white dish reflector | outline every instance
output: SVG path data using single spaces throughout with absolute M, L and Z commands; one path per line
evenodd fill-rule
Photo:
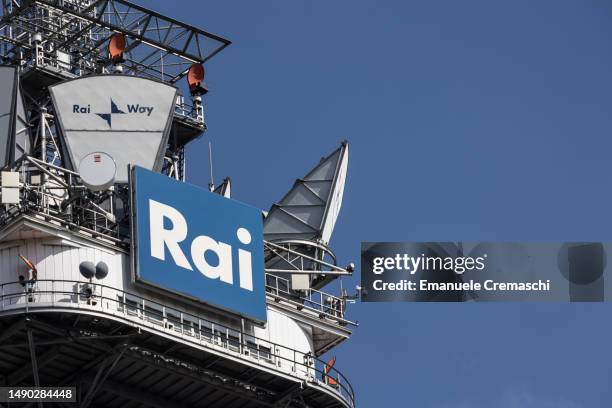
M 93 191 L 102 191 L 107 189 L 115 183 L 116 167 L 115 162 L 111 156 L 103 152 L 94 152 L 85 156 L 81 161 L 79 165 L 79 174 L 83 184 Z

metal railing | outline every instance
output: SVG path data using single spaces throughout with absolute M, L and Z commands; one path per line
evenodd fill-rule
M 275 296 L 291 300 L 297 302 L 302 306 L 311 309 L 319 314 L 344 321 L 346 305 L 344 299 L 332 295 L 315 289 L 311 289 L 299 291 L 291 290 L 290 280 L 279 276 L 266 273 L 266 288 L 268 292 Z
M 264 251 L 268 259 L 267 264 L 272 264 L 277 266 L 267 268 L 270 272 L 289 273 L 300 273 L 300 271 L 311 270 L 325 274 L 343 276 L 352 274 L 344 268 L 338 266 L 335 254 L 330 248 L 323 244 L 305 240 L 285 240 L 281 241 L 264 241 Z
M 253 363 L 274 371 L 285 373 L 311 384 L 325 388 L 341 398 L 350 408 L 355 407 L 355 396 L 351 385 L 344 375 L 333 367 L 326 367 L 326 363 L 314 356 L 311 351 L 297 350 L 238 330 L 140 296 L 105 285 L 81 281 L 59 280 L 39 280 L 35 281 L 0 283 L 0 313 L 16 309 L 23 310 L 28 313 L 39 308 L 70 309 L 85 309 L 135 322 L 171 336 Z
M 195 121 L 198 125 L 205 126 L 204 110 L 200 104 L 199 110 L 195 104 L 191 104 L 186 101 L 184 97 L 180 96 L 176 100 L 175 104 L 174 115 L 179 117 L 184 118 Z

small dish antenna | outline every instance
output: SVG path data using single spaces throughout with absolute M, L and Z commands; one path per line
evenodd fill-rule
M 96 270 L 95 266 L 94 266 L 93 262 L 87 261 L 83 261 L 85 262 L 81 262 L 79 266 L 79 270 L 82 276 L 87 279 L 90 280 L 95 276 Z
M 204 81 L 205 72 L 204 67 L 200 64 L 194 62 L 189 69 L 187 75 L 187 80 L 191 94 L 194 96 L 200 96 L 208 92 L 207 88 L 203 81 Z
M 124 35 L 119 33 L 115 33 L 110 37 L 108 47 L 108 53 L 111 60 L 114 64 L 118 64 L 124 62 L 123 53 L 126 47 L 126 39 Z
M 81 161 L 79 165 L 79 171 L 80 177 L 84 185 L 93 191 L 102 191 L 106 190 L 114 184 L 116 172 L 116 164 L 113 158 L 105 152 L 93 152 L 85 156 Z
M 95 268 L 95 278 L 99 280 L 103 279 L 107 276 L 109 271 L 108 266 L 106 263 L 101 261 L 100 263 L 99 261 Z
M 105 262 L 98 262 L 96 266 L 92 261 L 82 261 L 79 266 L 79 270 L 82 276 L 87 279 L 92 280 L 95 276 L 95 279 L 100 280 L 104 279 L 108 274 L 109 271 L 108 266 Z

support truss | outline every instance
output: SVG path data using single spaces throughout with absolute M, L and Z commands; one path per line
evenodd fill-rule
M 174 83 L 184 76 L 192 63 L 205 63 L 230 44 L 229 40 L 123 0 L 3 0 L 3 8 L 0 20 L 0 40 L 3 44 L 0 54 L 4 62 L 22 65 L 41 61 L 61 71 L 75 73 L 98 72 L 110 63 L 107 53 L 107 40 L 114 32 L 126 35 L 128 43 L 125 54 L 124 72 Z M 38 33 L 42 38 L 42 54 L 36 50 L 35 37 Z

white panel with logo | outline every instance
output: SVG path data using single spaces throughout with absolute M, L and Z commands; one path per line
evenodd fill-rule
M 111 156 L 116 164 L 116 173 L 115 182 L 124 183 L 128 180 L 127 164 L 138 165 L 147 169 L 158 171 L 161 167 L 170 129 L 177 89 L 167 84 L 143 78 L 119 75 L 103 75 L 86 77 L 64 82 L 49 88 L 59 121 L 60 129 L 72 164 L 78 172 L 77 167 L 85 157 L 95 152 L 103 152 Z

